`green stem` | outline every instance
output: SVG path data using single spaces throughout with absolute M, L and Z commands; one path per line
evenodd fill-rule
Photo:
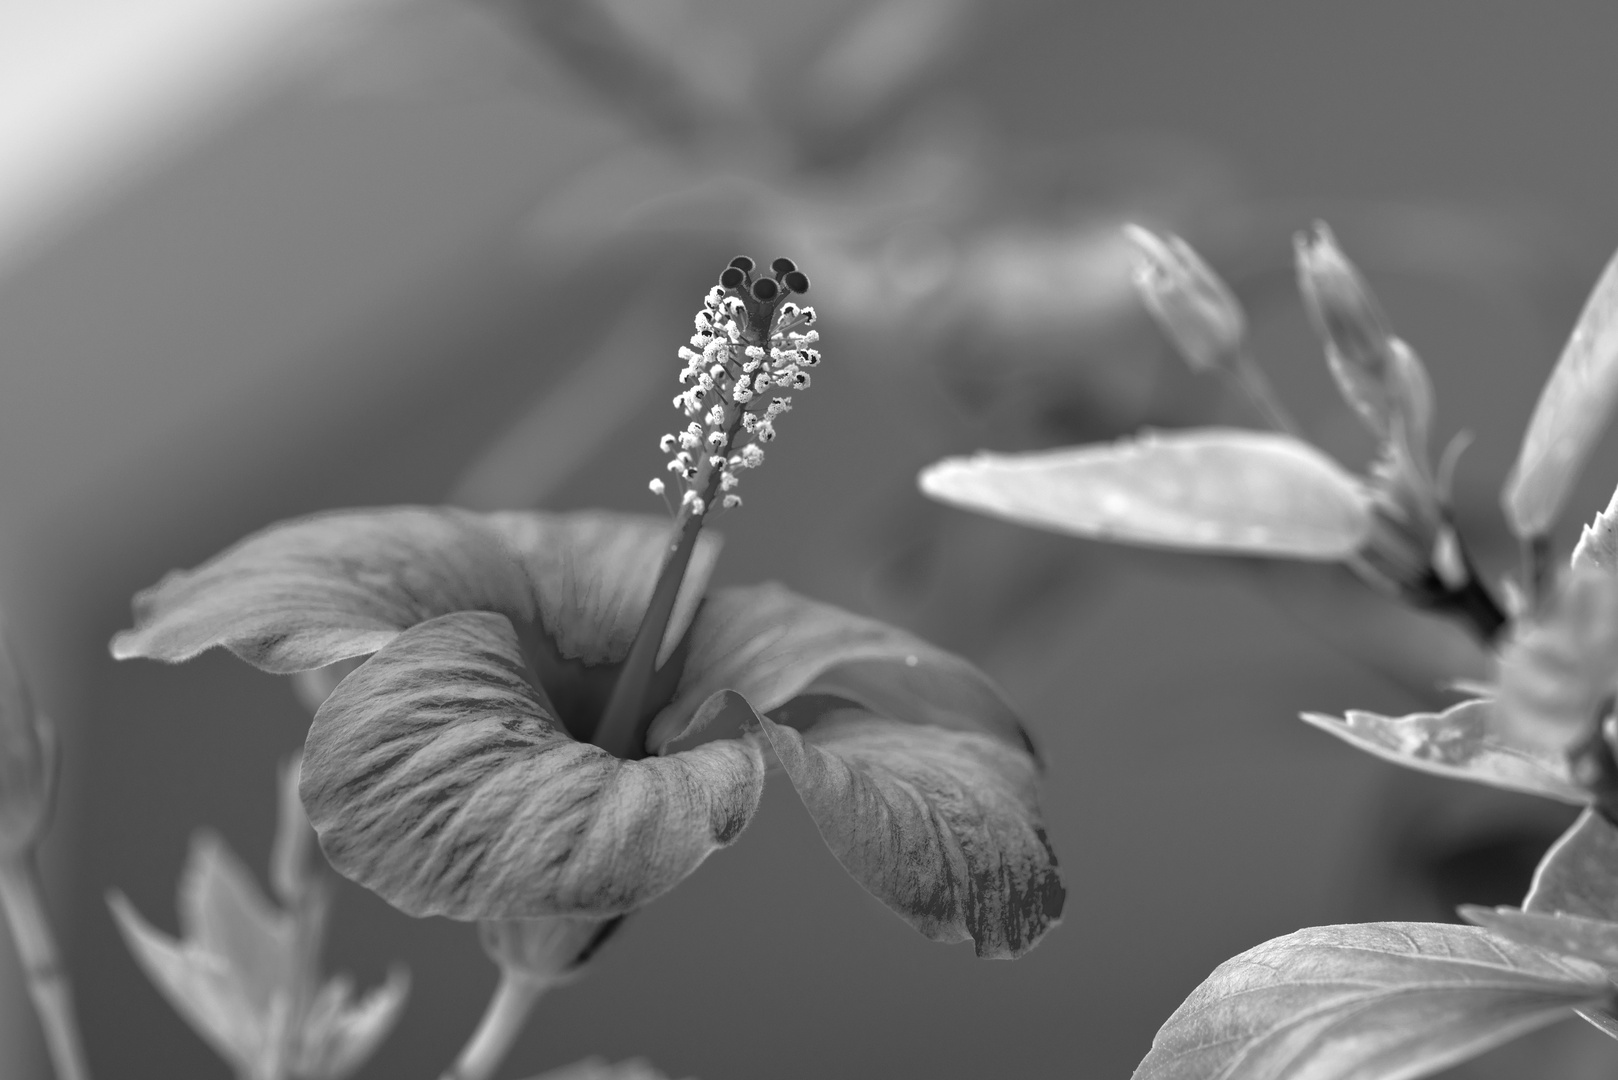
M 441 1080 L 488 1080 L 506 1057 L 536 1002 L 550 984 L 502 966 L 499 983 L 477 1028 L 450 1069 L 442 1075 Z
M 14 940 L 27 986 L 40 1022 L 58 1080 L 89 1080 L 89 1072 L 73 1007 L 70 986 L 46 915 L 42 886 L 31 851 L 0 859 L 0 902 Z
M 1301 438 L 1300 429 L 1274 392 L 1267 378 L 1250 353 L 1243 348 L 1235 354 L 1231 370 L 1237 381 L 1259 413 L 1275 428 L 1284 433 Z

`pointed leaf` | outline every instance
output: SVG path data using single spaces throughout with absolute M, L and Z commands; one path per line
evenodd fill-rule
M 160 932 L 144 920 L 121 892 L 114 892 L 108 895 L 108 904 L 128 948 L 153 985 L 167 998 L 186 1023 L 227 1061 L 241 1069 L 253 1062 L 264 1039 L 258 1017 L 250 1005 L 239 995 L 225 961 L 219 957 L 179 943 Z
M 373 1053 L 395 1024 L 408 997 L 410 985 L 409 975 L 403 968 L 393 967 L 385 981 L 356 1003 L 351 1001 L 352 987 L 346 979 L 333 979 L 323 985 L 308 1009 L 296 1054 L 296 1074 L 309 1080 L 341 1080 L 356 1071 Z
M 1608 923 L 1618 922 L 1618 829 L 1595 809 L 1587 809 L 1545 854 L 1535 872 L 1529 893 L 1522 905 L 1526 912 L 1558 914 Z M 1579 1015 L 1611 1037 L 1618 1039 L 1618 1015 L 1611 1006 L 1580 1009 Z
M 985 732 L 1027 751 L 1032 747 L 1016 713 L 992 680 L 970 663 L 900 629 L 804 598 L 776 584 L 715 590 L 693 619 L 685 664 L 674 700 L 655 718 L 648 735 L 648 747 L 659 748 L 686 731 L 693 718 L 720 690 L 736 690 L 759 712 L 772 712 L 803 693 L 830 694 L 845 698 L 889 719 L 961 730 Z
M 1548 535 L 1585 461 L 1604 432 L 1618 396 L 1618 258 L 1609 261 L 1590 296 L 1557 363 L 1542 390 L 1501 497 L 1508 524 L 1520 538 Z
M 721 740 L 663 758 L 623 761 L 594 746 L 575 742 L 545 709 L 528 679 L 516 632 L 502 615 L 467 612 L 440 617 L 405 630 L 340 684 L 315 717 L 306 746 L 301 791 L 323 847 L 334 867 L 414 916 L 441 914 L 460 919 L 521 918 L 560 914 L 613 915 L 640 906 L 677 884 L 714 850 L 733 841 L 756 810 L 764 775 L 762 755 L 750 741 Z
M 1606 509 L 1598 514 L 1591 524 L 1584 526 L 1571 558 L 1571 565 L 1574 570 L 1597 570 L 1618 578 L 1618 490 L 1616 490 Z
M 1618 923 L 1569 915 L 1537 913 L 1505 906 L 1492 908 L 1464 904 L 1457 910 L 1467 921 L 1521 944 L 1545 951 L 1593 962 L 1612 972 L 1618 969 Z
M 761 717 L 764 734 L 834 855 L 860 884 L 926 936 L 945 943 L 973 939 L 979 957 L 1014 958 L 1028 951 L 1060 919 L 1065 893 L 1036 805 L 1036 766 L 1029 755 L 986 735 L 882 720 L 856 710 L 822 720 L 806 735 Z
M 1618 923 L 1618 829 L 1597 811 L 1588 808 L 1546 853 L 1536 870 L 1529 894 L 1523 903 L 1524 909 L 1531 912 L 1557 913 Z
M 1163 1025 L 1134 1080 L 1411 1080 L 1431 1074 L 1609 997 L 1613 988 L 1595 965 L 1555 957 L 1470 927 L 1444 924 L 1376 923 L 1308 928 L 1270 941 L 1221 964 Z
M 1578 804 L 1588 801 L 1588 795 L 1572 778 L 1565 756 L 1539 747 L 1518 745 L 1501 734 L 1493 700 L 1475 699 L 1456 704 L 1440 713 L 1420 713 L 1394 718 L 1354 709 L 1341 718 L 1311 713 L 1302 714 L 1303 720 L 1373 755 L 1419 771 Z
M 1370 498 L 1357 480 L 1315 448 L 1289 436 L 1254 431 L 1210 428 L 1145 435 L 1116 443 L 1017 455 L 982 454 L 939 462 L 920 474 L 921 490 L 935 499 L 1021 523 L 1099 540 L 1222 553 L 1327 560 L 1347 558 L 1359 550 L 1369 534 L 1372 520 Z
M 523 621 L 532 617 L 533 599 L 526 575 L 496 533 L 481 525 L 477 515 L 450 509 L 401 507 L 380 510 L 328 513 L 276 524 L 244 539 L 194 570 L 172 572 L 134 599 L 136 626 L 113 637 L 112 653 L 121 660 L 140 656 L 179 663 L 220 644 L 260 668 L 285 674 L 376 651 L 399 631 L 424 619 L 457 610 L 496 610 Z
M 249 1006 L 258 1014 L 267 1014 L 274 996 L 292 991 L 297 960 L 296 928 L 294 918 L 270 905 L 247 870 L 216 834 L 202 830 L 194 836 L 179 888 L 180 926 L 186 942 L 222 960 Z

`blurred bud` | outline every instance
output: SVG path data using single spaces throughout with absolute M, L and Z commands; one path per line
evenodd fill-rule
M 0 856 L 12 857 L 26 853 L 37 844 L 49 819 L 54 796 L 56 756 L 55 733 L 48 720 L 37 712 L 20 669 L 7 643 L 0 636 Z
M 566 981 L 574 975 L 621 925 L 624 916 L 601 918 L 554 916 L 531 919 L 489 920 L 479 924 L 480 939 L 486 952 L 502 970 L 518 973 L 538 983 L 550 985 Z
M 1582 570 L 1568 575 L 1543 609 L 1528 621 L 1521 622 L 1511 641 L 1502 649 L 1499 668 L 1498 714 L 1505 733 L 1516 744 L 1571 753 L 1593 739 L 1611 708 L 1618 685 L 1618 580 L 1600 571 Z
M 1141 254 L 1134 281 L 1143 304 L 1189 366 L 1201 372 L 1229 363 L 1239 351 L 1246 333 L 1246 319 L 1240 304 L 1231 289 L 1184 240 L 1173 234 L 1159 235 L 1137 225 L 1126 225 L 1125 232 Z
M 1432 412 L 1432 389 L 1423 365 L 1410 347 L 1393 335 L 1391 327 L 1361 275 L 1338 246 L 1326 224 L 1317 222 L 1312 229 L 1294 237 L 1299 288 L 1312 324 L 1325 345 L 1329 365 L 1342 394 L 1376 436 L 1385 442 L 1393 438 L 1398 420 L 1412 449 L 1424 454 Z
M 1502 493 L 1502 504 L 1509 527 L 1518 538 L 1546 537 L 1557 518 L 1584 463 L 1604 433 L 1618 401 L 1618 255 L 1613 256 L 1594 287 L 1551 374 L 1544 385 Z

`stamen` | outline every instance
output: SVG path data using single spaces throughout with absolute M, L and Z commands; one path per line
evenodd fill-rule
M 809 376 L 798 369 L 819 334 L 803 329 L 814 321 L 813 309 L 783 302 L 790 294 L 807 292 L 809 279 L 787 258 L 770 264 L 775 277 L 753 277 L 754 261 L 741 255 L 725 269 L 693 321 L 699 335 L 710 333 L 699 355 L 683 347 L 678 356 L 687 365 L 679 380 L 693 385 L 672 400 L 675 408 L 691 419 L 682 432 L 659 441 L 665 454 L 681 447 L 667 466 L 680 487 L 674 533 L 650 602 L 594 733 L 594 743 L 619 757 L 632 759 L 644 756 L 646 730 L 663 701 L 652 700 L 656 660 L 707 511 L 717 506 L 727 510 L 741 506 L 736 469 L 759 467 L 765 455 L 759 444 L 776 438 L 775 421 L 791 407 L 790 397 L 762 398 L 771 384 L 807 389 Z M 667 496 L 668 488 L 660 478 L 649 483 L 652 493 Z M 738 447 L 737 440 L 747 435 L 754 440 Z

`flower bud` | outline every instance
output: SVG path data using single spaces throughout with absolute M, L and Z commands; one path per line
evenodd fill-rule
M 26 853 L 40 840 L 53 805 L 56 758 L 55 733 L 48 720 L 37 712 L 10 646 L 0 637 L 0 856 L 9 858 Z
M 1149 313 L 1189 366 L 1200 371 L 1222 366 L 1235 356 L 1245 338 L 1246 324 L 1243 309 L 1231 289 L 1184 240 L 1173 234 L 1160 236 L 1135 224 L 1124 228 L 1141 255 L 1134 278 L 1135 287 Z
M 1399 421 L 1413 450 L 1424 452 L 1432 411 L 1432 392 L 1428 375 L 1416 354 L 1394 334 L 1382 310 L 1360 274 L 1342 252 L 1328 226 L 1318 221 L 1311 230 L 1294 237 L 1299 287 L 1312 325 L 1325 345 L 1329 366 L 1343 396 L 1377 438 L 1389 441 Z
M 570 980 L 621 924 L 624 917 L 597 918 L 568 916 L 553 916 L 529 919 L 488 920 L 479 924 L 480 939 L 486 953 L 504 971 L 513 971 L 540 983 L 550 985 Z

